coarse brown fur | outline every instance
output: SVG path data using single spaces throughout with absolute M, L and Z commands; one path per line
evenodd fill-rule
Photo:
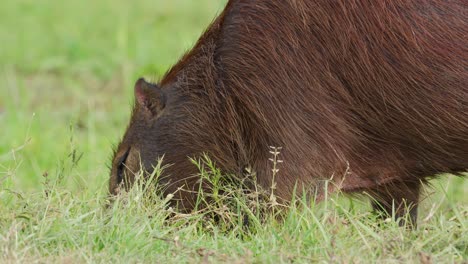
M 468 8 L 464 0 L 293 0 L 281 1 L 259 0 L 231 0 L 191 51 L 182 58 L 156 86 L 140 80 L 135 87 L 137 102 L 129 126 L 115 156 L 110 184 L 110 193 L 116 193 L 121 180 L 118 170 L 137 171 L 140 167 L 138 159 L 148 171 L 163 154 L 165 163 L 175 164 L 167 169 L 163 181 L 169 185 L 168 191 L 173 192 L 179 187 L 194 189 L 197 181 L 197 170 L 187 159 L 206 152 L 226 173 L 238 173 L 248 166 L 257 172 L 258 185 L 270 187 L 272 178 L 269 146 L 282 147 L 280 170 L 276 179 L 278 196 L 290 200 L 294 186 L 320 194 L 324 180 L 332 179 L 330 191 L 339 190 L 349 193 L 365 191 L 375 197 L 374 208 L 390 213 L 393 203 L 399 216 L 403 213 L 403 205 L 413 206 L 412 216 L 415 220 L 420 187 L 428 178 L 443 173 L 460 174 L 468 169 Z M 181 191 L 178 197 L 187 209 L 193 204 L 190 193 Z

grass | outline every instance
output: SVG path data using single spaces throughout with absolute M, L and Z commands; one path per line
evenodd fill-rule
M 109 209 L 104 209 L 108 174 L 107 166 L 112 144 L 116 143 L 124 131 L 131 107 L 133 82 L 142 75 L 156 80 L 188 49 L 223 6 L 224 1 L 201 0 L 77 1 L 57 1 L 5 0 L 0 11 L 0 119 L 3 124 L 0 135 L 0 262 L 5 263 L 87 263 L 194 262 L 208 263 L 227 262 L 231 263 L 324 262 L 356 263 L 381 262 L 462 263 L 468 260 L 468 196 L 468 185 L 463 178 L 447 177 L 432 182 L 421 208 L 418 230 L 408 231 L 392 222 L 377 221 L 369 211 L 368 201 L 350 198 L 340 194 L 334 195 L 326 202 L 316 205 L 301 201 L 285 210 L 283 220 L 273 217 L 262 218 L 254 214 L 248 231 L 241 227 L 238 208 L 222 212 L 226 225 L 220 225 L 210 220 L 208 212 L 175 217 L 161 198 L 148 202 L 138 187 L 115 202 Z M 248 203 L 234 192 L 234 204 L 239 207 Z M 217 208 L 233 204 L 221 199 Z M 208 165 L 207 175 L 219 175 Z

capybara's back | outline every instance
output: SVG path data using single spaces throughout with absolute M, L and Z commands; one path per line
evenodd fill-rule
M 195 172 L 183 158 L 206 152 L 227 172 L 238 172 L 248 166 L 257 172 L 258 183 L 266 187 L 273 183 L 268 146 L 282 146 L 280 172 L 276 178 L 278 195 L 286 199 L 291 198 L 294 188 L 310 190 L 320 195 L 325 180 L 332 180 L 330 191 L 340 189 L 346 192 L 366 191 L 375 198 L 374 208 L 390 213 L 393 202 L 400 216 L 405 205 L 414 207 L 411 213 L 415 217 L 420 187 L 429 177 L 444 173 L 460 174 L 468 169 L 468 6 L 465 1 L 389 0 L 351 0 L 319 1 L 299 0 L 279 1 L 259 0 L 253 1 L 231 0 L 224 11 L 205 33 L 193 50 L 174 66 L 152 92 L 161 94 L 153 97 L 144 92 L 141 81 L 136 87 L 137 106 L 123 146 L 138 144 L 142 160 L 164 155 L 169 163 L 184 163 L 174 166 L 170 178 L 190 189 L 196 181 L 187 181 Z M 145 117 L 146 101 L 151 99 L 162 107 Z M 136 121 L 144 119 L 152 127 L 142 134 L 134 131 L 146 127 Z M 148 150 L 142 142 L 153 146 Z

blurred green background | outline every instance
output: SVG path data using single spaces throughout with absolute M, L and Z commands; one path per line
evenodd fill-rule
M 225 4 L 225 0 L 163 0 L 109 1 L 7 0 L 2 2 L 0 12 L 0 180 L 4 187 L 26 192 L 40 189 L 45 175 L 64 177 L 63 183 L 74 190 L 86 189 L 100 191 L 106 188 L 112 145 L 117 143 L 124 131 L 130 112 L 133 99 L 133 83 L 139 77 L 144 76 L 155 81 L 177 61 L 181 55 L 192 47 L 198 37 L 222 9 Z

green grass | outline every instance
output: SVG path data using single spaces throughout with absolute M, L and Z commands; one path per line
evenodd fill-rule
M 273 217 L 268 218 L 261 224 L 253 224 L 248 232 L 237 225 L 236 210 L 226 215 L 230 228 L 225 229 L 206 218 L 206 213 L 166 218 L 170 214 L 163 201 L 148 203 L 137 189 L 120 199 L 109 209 L 104 208 L 108 175 L 107 165 L 110 157 L 112 144 L 117 143 L 125 128 L 131 110 L 133 82 L 142 75 L 156 80 L 188 49 L 221 9 L 225 1 L 203 0 L 109 1 L 5 0 L 0 9 L 0 163 L 0 262 L 26 263 L 33 262 L 80 263 L 84 262 L 125 263 L 148 262 L 152 263 L 207 262 L 253 263 L 302 262 L 378 263 L 418 262 L 429 259 L 436 263 L 466 262 L 468 258 L 468 185 L 464 179 L 451 177 L 433 181 L 433 188 L 428 188 L 420 213 L 418 230 L 408 231 L 391 222 L 379 222 L 369 211 L 368 201 L 361 199 L 349 199 L 338 194 L 320 205 L 293 206 L 287 210 L 283 221 Z

